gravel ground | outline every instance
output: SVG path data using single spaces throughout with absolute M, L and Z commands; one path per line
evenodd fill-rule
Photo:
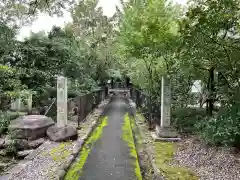
M 200 180 L 240 180 L 240 155 L 234 153 L 233 149 L 229 148 L 224 148 L 208 147 L 195 137 L 191 136 L 192 137 L 185 138 L 179 143 L 179 147 L 174 157 L 175 163 L 177 165 L 184 166 L 192 169 L 200 178 Z
M 8 174 L 12 174 L 10 178 L 0 178 L 0 179 L 17 180 L 58 180 L 59 176 L 58 171 L 60 166 L 64 166 L 64 164 L 72 158 L 73 151 L 75 146 L 79 145 L 82 140 L 91 126 L 98 118 L 101 114 L 104 106 L 108 103 L 108 100 L 104 100 L 86 119 L 86 121 L 81 124 L 81 128 L 78 132 L 79 134 L 79 138 L 77 141 L 60 143 L 49 141 L 47 141 L 38 148 L 34 153 L 33 157 L 27 160 L 22 161 L 14 168 L 9 171 Z M 71 122 L 72 125 L 76 125 L 76 122 Z
M 178 144 L 178 148 L 173 158 L 173 162 L 170 163 L 170 165 L 189 168 L 198 176 L 200 180 L 240 180 L 240 153 L 236 154 L 233 148 L 219 147 L 220 148 L 212 147 L 208 147 L 195 136 L 190 136 L 188 137 L 182 137 L 182 140 Z M 137 121 L 138 126 L 145 134 L 143 142 L 149 147 L 153 146 L 152 145 L 151 132 L 146 130 L 146 124 L 142 122 Z
M 52 142 L 50 141 L 46 141 L 41 147 L 41 149 L 34 159 L 31 161 L 27 162 L 27 165 L 20 172 L 14 173 L 10 179 L 11 180 L 40 180 L 49 179 L 47 180 L 53 179 L 57 179 L 58 175 L 56 174 L 57 170 L 57 168 L 63 164 L 64 164 L 67 159 L 62 158 L 60 157 L 64 157 L 68 158 L 68 157 L 72 151 L 74 143 L 68 143 L 67 145 L 65 142 L 63 148 L 59 147 L 62 145 L 59 143 Z

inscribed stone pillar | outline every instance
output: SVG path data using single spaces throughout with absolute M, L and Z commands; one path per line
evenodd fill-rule
M 59 127 L 63 127 L 67 125 L 67 94 L 68 96 L 67 89 L 67 78 L 61 76 L 57 78 L 57 126 Z
M 181 139 L 177 137 L 179 136 L 178 135 L 174 128 L 173 129 L 170 125 L 171 111 L 171 91 L 169 81 L 168 83 L 167 78 L 163 77 L 162 78 L 161 83 L 162 81 L 161 88 L 161 119 L 160 126 L 156 125 L 156 134 L 153 134 L 152 136 L 155 141 L 177 141 Z
M 170 119 L 171 103 L 171 92 L 170 87 L 168 83 L 164 77 L 165 76 L 162 76 L 161 91 L 161 124 L 160 122 L 161 128 L 170 127 Z

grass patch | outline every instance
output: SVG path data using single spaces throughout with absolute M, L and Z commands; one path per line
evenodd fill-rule
M 70 145 L 71 142 L 65 142 L 61 143 L 58 147 L 52 149 L 49 154 L 50 154 L 53 159 L 53 160 L 57 161 L 66 159 L 69 155 L 70 157 L 71 152 L 69 150 L 68 151 L 66 146 Z
M 135 143 L 136 149 L 138 153 L 140 168 L 141 168 L 141 172 L 143 180 L 152 180 L 154 179 L 153 174 L 153 167 L 152 169 L 151 164 L 148 156 L 146 156 L 147 152 L 146 153 L 146 148 L 144 146 L 144 140 L 139 130 L 138 126 L 136 126 L 135 122 L 135 118 L 131 117 L 133 118 L 130 118 L 131 122 L 131 125 L 133 132 Z
M 64 178 L 66 180 L 78 180 L 82 173 L 82 169 L 92 148 L 95 141 L 96 141 L 101 137 L 103 129 L 108 123 L 108 119 L 107 117 L 103 117 L 100 121 L 101 121 L 100 125 L 96 128 L 84 144 L 82 149 L 79 155 L 79 157 L 72 165 L 68 171 Z
M 52 149 L 48 152 L 42 152 L 42 155 L 45 156 L 50 156 L 54 161 L 58 161 L 65 160 L 70 154 L 71 156 L 71 152 L 68 150 L 68 146 L 71 145 L 71 142 L 63 142 L 61 143 L 56 147 Z
M 63 142 L 59 144 L 54 148 L 50 149 L 50 151 L 45 151 L 41 152 L 41 155 L 45 157 L 49 157 L 53 159 L 57 164 L 64 162 L 71 154 L 71 152 L 68 148 L 68 146 L 71 146 L 72 142 L 68 141 L 69 142 Z M 48 179 L 56 179 L 56 173 L 53 169 L 53 172 L 52 169 L 49 169 L 48 171 L 47 169 Z
M 174 153 L 177 149 L 177 144 L 170 142 L 154 142 L 154 148 L 155 152 L 154 156 L 156 163 L 157 166 L 163 175 L 169 180 L 198 180 L 199 178 L 194 175 L 191 171 L 185 168 L 179 167 L 170 166 L 169 164 L 172 160 Z
M 134 167 L 135 165 L 135 174 L 138 180 L 142 180 L 141 172 L 139 164 L 138 159 L 136 148 L 134 142 L 134 140 L 132 132 L 132 128 L 131 123 L 132 125 L 131 119 L 128 114 L 125 114 L 124 117 L 124 123 L 122 128 L 123 132 L 122 139 L 123 137 L 123 139 L 128 145 L 130 149 L 130 155 L 135 158 Z
M 178 145 L 176 144 L 178 143 L 170 142 L 152 142 L 148 144 L 148 146 L 152 146 L 153 154 L 153 156 L 155 160 L 157 168 L 158 168 L 163 176 L 168 180 L 199 180 L 199 178 L 190 170 L 186 168 L 182 167 L 178 167 L 170 165 L 170 164 L 173 159 L 174 154 L 177 150 Z M 144 121 L 144 117 L 139 113 L 137 113 L 137 120 L 143 123 Z M 147 137 L 148 136 L 145 130 L 148 126 L 144 126 L 144 127 L 140 129 L 143 133 L 143 135 Z

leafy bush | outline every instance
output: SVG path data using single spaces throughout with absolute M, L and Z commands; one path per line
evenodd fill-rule
M 4 112 L 0 111 L 0 135 L 6 133 L 11 120 L 15 119 L 21 115 L 23 115 L 23 113 L 18 112 L 14 112 L 8 111 Z
M 10 144 L 8 144 L 8 145 L 5 150 L 6 150 L 6 154 L 9 156 L 15 156 L 17 154 L 16 141 L 17 140 L 12 140 Z
M 68 93 L 68 98 L 75 98 L 75 97 L 83 95 L 84 94 L 79 91 L 69 90 Z
M 206 115 L 205 109 L 201 108 L 178 108 L 178 109 L 172 112 L 172 124 L 179 132 L 184 133 L 192 133 L 196 132 L 196 129 L 195 124 L 203 119 Z
M 16 132 L 10 131 L 8 131 L 8 134 L 11 140 L 9 144 L 7 146 L 5 150 L 6 150 L 6 154 L 9 156 L 16 156 L 17 154 L 17 149 L 18 149 L 17 147 L 19 143 L 17 143 L 16 134 Z
M 0 112 L 0 135 L 6 132 L 8 128 L 10 121 L 10 116 L 5 112 Z
M 199 122 L 196 126 L 199 132 L 199 134 L 208 144 L 215 145 L 237 146 L 239 147 L 240 145 L 240 104 L 237 104 L 233 106 L 220 112 L 218 116 L 207 119 L 204 121 Z
M 16 112 L 12 111 L 8 111 L 7 110 L 6 115 L 10 120 L 13 120 L 20 116 L 25 115 L 25 113 L 23 112 Z

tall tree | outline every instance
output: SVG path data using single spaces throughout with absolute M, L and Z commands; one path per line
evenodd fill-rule
M 33 18 L 37 16 L 40 13 L 47 13 L 51 15 L 55 14 L 60 15 L 62 15 L 64 10 L 71 8 L 71 6 L 75 4 L 75 0 L 13 0 L 5 0 L 0 3 L 0 22 L 2 22 L 13 25 L 20 25 L 23 23 L 28 23 L 32 22 Z
M 238 54 L 239 46 L 238 40 L 239 30 L 239 18 L 237 15 L 240 7 L 238 1 L 231 0 L 229 1 L 213 1 L 215 0 L 203 1 L 197 0 L 190 6 L 186 16 L 181 23 L 181 30 L 183 41 L 185 48 L 182 48 L 181 54 L 186 57 L 183 63 L 188 65 L 189 68 L 195 69 L 195 72 L 199 72 L 204 75 L 202 80 L 205 81 L 208 106 L 207 108 L 209 115 L 212 115 L 214 100 L 221 100 L 224 96 L 234 101 L 228 103 L 233 103 L 236 99 L 236 95 L 239 91 L 239 71 L 237 70 L 239 67 L 239 62 L 236 56 Z M 218 72 L 219 82 L 222 81 L 221 86 L 217 87 L 217 84 L 215 76 L 215 72 Z M 223 94 L 220 91 L 224 89 Z
M 95 80 L 103 81 L 108 76 L 106 72 L 111 66 L 111 59 L 113 56 L 111 49 L 111 45 L 114 43 L 115 37 L 115 29 L 114 31 L 112 20 L 107 17 L 103 15 L 102 8 L 97 7 L 99 1 L 93 0 L 85 0 L 80 2 L 75 7 L 72 12 L 73 22 L 71 27 L 75 36 L 79 43 L 80 52 L 84 52 L 87 61 L 85 69 L 93 69 L 91 70 L 95 75 Z

